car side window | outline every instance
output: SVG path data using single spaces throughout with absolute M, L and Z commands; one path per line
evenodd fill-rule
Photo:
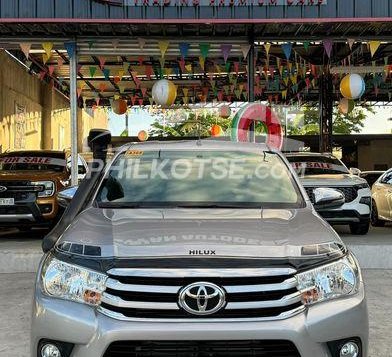
M 385 184 L 389 184 L 392 185 L 392 171 L 389 172 L 381 179 L 381 183 Z

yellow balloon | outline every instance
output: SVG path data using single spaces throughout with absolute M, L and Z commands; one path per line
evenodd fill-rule
M 169 106 L 173 105 L 176 99 L 177 95 L 177 88 L 174 83 L 168 80 L 164 79 L 157 81 L 154 85 L 152 89 L 152 96 L 155 102 L 160 105 L 165 106 Z
M 341 93 L 345 98 L 350 99 L 357 99 L 361 97 L 364 93 L 365 91 L 365 83 L 363 79 L 360 75 L 356 74 L 349 74 L 343 78 L 340 84 L 340 89 Z

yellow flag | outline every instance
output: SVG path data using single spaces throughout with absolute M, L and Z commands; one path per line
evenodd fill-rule
M 189 65 L 185 65 L 185 67 L 188 72 L 192 72 L 192 64 L 187 64 Z
M 204 71 L 205 68 L 205 59 L 201 56 L 199 56 L 199 60 L 200 66 Z
M 380 41 L 370 41 L 369 44 L 371 54 L 372 58 L 378 49 L 381 43 Z
M 164 56 L 165 58 L 165 55 L 169 46 L 170 42 L 168 41 L 159 41 L 158 43 L 162 59 Z
M 44 50 L 47 56 L 48 60 L 49 60 L 52 54 L 53 44 L 52 42 L 44 42 L 43 44 L 42 42 L 42 47 Z
M 124 75 L 124 70 L 119 70 L 118 72 L 118 76 L 120 79 L 121 81 Z
M 271 44 L 269 43 L 265 43 L 264 46 L 267 54 L 269 54 L 270 48 L 271 48 Z
M 188 97 L 189 89 L 188 88 L 184 88 L 182 89 L 184 96 L 184 97 Z

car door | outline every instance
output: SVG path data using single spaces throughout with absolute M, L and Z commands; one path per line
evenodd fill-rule
M 379 215 L 381 218 L 390 219 L 392 218 L 392 170 L 390 170 L 382 176 L 379 181 L 375 183 L 374 188 L 374 197 L 376 202 Z

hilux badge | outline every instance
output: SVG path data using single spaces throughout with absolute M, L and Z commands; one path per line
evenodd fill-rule
M 3 186 L 0 186 L 0 192 L 4 192 L 7 191 L 7 187 Z

